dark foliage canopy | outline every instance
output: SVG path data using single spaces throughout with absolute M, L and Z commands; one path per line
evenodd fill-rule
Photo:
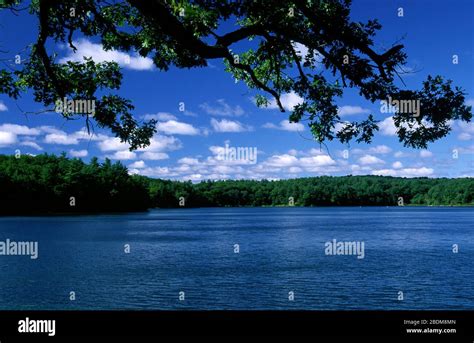
M 22 16 L 26 10 L 38 18 L 38 38 L 31 45 L 24 63 L 0 70 L 0 92 L 16 99 L 30 88 L 33 92 L 35 100 L 48 108 L 58 99 L 92 99 L 96 101 L 95 117 L 84 116 L 88 127 L 92 123 L 108 128 L 123 141 L 130 143 L 132 150 L 147 145 L 155 130 L 155 122 L 139 123 L 132 114 L 134 108 L 131 101 L 113 92 L 121 87 L 122 74 L 118 64 L 113 62 L 96 63 L 90 59 L 79 62 L 58 63 L 51 42 L 68 44 L 74 50 L 74 39 L 79 36 L 98 38 L 106 50 L 137 51 L 142 56 L 151 57 L 156 67 L 165 72 L 172 66 L 180 68 L 205 67 L 211 59 L 222 59 L 235 79 L 243 81 L 257 93 L 257 104 L 264 107 L 272 98 L 284 112 L 280 97 L 285 93 L 294 92 L 305 100 L 290 113 L 291 122 L 306 121 L 316 142 L 323 143 L 328 140 L 370 142 L 378 128 L 373 113 L 360 122 L 344 123 L 338 115 L 335 101 L 346 88 L 356 88 L 362 97 L 374 102 L 388 99 L 419 100 L 421 104 L 420 115 L 412 113 L 397 113 L 394 117 L 399 139 L 406 147 L 425 148 L 427 144 L 447 135 L 452 120 L 471 121 L 471 108 L 465 105 L 465 92 L 440 76 L 429 76 L 419 90 L 400 89 L 396 84 L 397 67 L 405 65 L 407 57 L 401 44 L 395 44 L 385 51 L 378 51 L 374 41 L 376 32 L 382 28 L 378 21 L 355 22 L 350 19 L 351 0 L 296 0 L 278 1 L 256 0 L 227 1 L 215 0 L 136 0 L 120 1 L 86 0 L 0 0 L 0 10 L 7 10 Z M 254 47 L 236 54 L 232 49 L 242 41 L 251 41 Z M 297 43 L 309 50 L 304 56 L 296 50 Z M 237 28 L 223 33 L 229 22 L 235 23 Z M 70 118 L 79 114 L 63 111 L 62 116 Z M 334 129 L 339 122 L 344 126 L 336 133 Z M 324 72 L 317 68 L 320 63 L 324 66 Z

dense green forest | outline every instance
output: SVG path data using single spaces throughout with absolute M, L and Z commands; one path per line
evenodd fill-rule
M 474 205 L 474 178 L 459 178 L 455 179 L 437 178 L 404 178 L 373 176 L 314 177 L 274 181 L 233 180 L 223 181 L 207 181 L 195 184 L 188 182 L 154 179 L 136 175 L 129 175 L 126 167 L 119 163 L 112 163 L 107 159 L 101 164 L 95 157 L 88 164 L 79 159 L 70 159 L 63 155 L 59 156 L 43 154 L 35 157 L 27 156 L 20 157 L 0 155 L 0 213 L 5 214 L 74 212 L 139 211 L 154 207 L 169 208 L 173 207 L 238 206 L 358 206 L 399 206 L 401 198 L 404 205 Z
M 94 157 L 88 165 L 79 159 L 69 159 L 63 155 L 59 156 L 43 154 L 35 157 L 25 155 L 20 157 L 0 155 L 0 213 L 38 213 L 61 212 L 135 211 L 147 209 L 150 205 L 146 179 L 134 177 L 129 175 L 126 167 L 118 163 L 113 164 L 108 160 L 101 164 Z

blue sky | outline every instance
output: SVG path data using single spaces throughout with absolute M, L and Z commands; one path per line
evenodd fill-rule
M 380 129 L 371 145 L 352 143 L 350 147 L 336 142 L 329 142 L 327 151 L 312 140 L 308 129 L 300 124 L 288 124 L 288 113 L 282 113 L 274 106 L 264 109 L 257 108 L 252 99 L 255 94 L 242 83 L 235 83 L 231 75 L 224 72 L 222 62 L 214 59 L 208 68 L 187 70 L 172 69 L 167 72 L 161 72 L 154 68 L 150 60 L 118 52 L 104 52 L 95 41 L 75 37 L 78 51 L 75 55 L 64 46 L 49 47 L 59 54 L 59 58 L 78 60 L 84 55 L 91 56 L 96 60 L 116 60 L 123 68 L 124 79 L 120 94 L 132 100 L 136 108 L 134 114 L 139 119 L 155 118 L 159 121 L 156 134 L 150 147 L 132 153 L 108 131 L 96 129 L 92 137 L 84 129 L 84 120 L 66 121 L 56 113 L 26 114 L 21 111 L 29 112 L 42 111 L 42 105 L 32 101 L 31 93 L 24 94 L 17 102 L 0 94 L 0 154 L 14 154 L 17 149 L 23 154 L 56 153 L 66 152 L 68 156 L 81 158 L 87 161 L 93 156 L 122 161 L 132 172 L 155 177 L 197 181 L 207 179 L 274 179 L 326 175 L 376 175 L 446 177 L 474 176 L 474 125 L 454 122 L 452 134 L 421 151 L 405 148 L 398 141 L 389 114 L 380 113 L 380 103 L 371 104 L 360 97 L 355 90 L 346 90 L 339 103 L 342 119 L 351 121 L 363 118 L 371 112 L 380 123 Z M 403 78 L 408 87 L 419 88 L 426 76 L 439 74 L 451 79 L 466 90 L 468 104 L 474 105 L 473 2 L 468 0 L 438 1 L 353 0 L 352 18 L 356 20 L 379 19 L 383 27 L 376 38 L 376 49 L 390 48 L 393 43 L 402 38 L 408 55 L 407 71 L 413 71 Z M 0 50 L 9 50 L 1 59 L 12 59 L 37 37 L 36 18 L 23 15 L 17 17 L 3 10 L 0 14 Z M 222 161 L 219 156 L 226 144 L 231 148 L 257 148 L 257 161 Z M 282 99 L 288 110 L 300 100 L 295 94 L 287 94 Z M 459 64 L 453 64 L 453 54 L 458 56 Z M 403 8 L 403 17 L 398 16 L 398 8 Z

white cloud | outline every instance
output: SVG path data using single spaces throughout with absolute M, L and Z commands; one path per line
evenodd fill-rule
M 173 120 L 177 120 L 177 117 L 169 113 L 165 112 L 159 112 L 155 114 L 147 114 L 143 116 L 143 119 L 148 121 L 153 119 L 155 120 L 164 121 Z
M 474 123 L 472 122 L 467 123 L 462 121 L 457 121 L 458 127 L 458 128 L 461 132 L 457 136 L 459 140 L 465 141 L 474 140 Z
M 69 149 L 69 154 L 73 157 L 79 157 L 77 158 L 87 157 L 88 155 L 88 151 L 86 150 L 75 150 L 71 149 L 70 151 Z
M 4 101 L 0 101 L 0 112 L 5 111 L 9 110 L 8 109 L 8 107 L 2 102 Z
M 464 132 L 461 133 L 457 136 L 459 140 L 464 141 L 469 141 L 473 139 L 473 136 L 471 134 Z
M 299 56 L 304 60 L 308 54 L 309 50 L 307 46 L 303 44 L 296 42 L 292 42 L 292 44 L 295 50 L 297 55 Z M 315 51 L 314 52 L 314 57 L 316 64 L 322 63 L 323 57 L 319 52 Z
M 74 135 L 70 135 L 65 132 L 60 132 L 62 133 L 55 133 L 47 134 L 45 137 L 44 142 L 49 144 L 68 145 L 75 145 L 79 144 L 79 140 Z
M 150 145 L 144 148 L 137 149 L 137 151 L 142 152 L 144 151 L 149 152 L 156 152 L 171 151 L 181 149 L 182 145 L 180 140 L 172 136 L 166 136 L 155 134 L 150 141 Z
M 343 121 L 345 122 L 340 122 L 336 123 L 332 131 L 335 135 L 336 134 L 341 131 L 347 126 L 351 123 L 347 121 Z
M 91 57 L 96 62 L 112 61 L 117 63 L 122 67 L 134 70 L 149 70 L 153 69 L 153 59 L 146 57 L 142 57 L 137 54 L 133 56 L 123 52 L 117 51 L 105 51 L 102 45 L 93 43 L 85 39 L 81 39 L 74 44 L 78 50 L 74 53 L 73 49 L 69 49 L 69 54 L 65 57 L 60 59 L 59 63 L 66 63 L 67 61 L 84 62 L 83 57 Z
M 287 131 L 304 131 L 304 125 L 300 123 L 290 123 L 289 120 L 283 120 L 278 124 L 280 125 L 276 125 L 272 123 L 267 123 L 262 126 L 264 128 L 273 129 L 277 129 Z
M 144 148 L 138 148 L 136 152 L 161 152 L 175 150 L 181 148 L 181 142 L 177 138 L 170 136 L 166 136 L 155 134 L 150 140 L 150 145 Z M 128 151 L 130 147 L 129 144 L 121 142 L 119 138 L 113 137 L 108 137 L 98 142 L 98 147 L 102 152 L 119 151 Z M 167 155 L 142 154 L 141 159 L 162 159 L 167 158 Z
M 141 169 L 136 168 L 128 171 L 133 174 L 138 174 L 150 177 L 159 178 L 175 176 L 177 176 L 177 174 L 170 171 L 171 170 L 167 167 L 161 167 L 157 166 L 159 167 L 149 167 Z
M 471 106 L 474 107 L 474 98 L 470 98 L 472 99 L 467 99 L 465 103 L 467 106 Z
M 284 154 L 282 155 L 274 155 L 265 161 L 266 164 L 272 167 L 287 167 L 294 166 L 298 164 L 298 158 L 294 156 L 288 154 Z
M 406 157 L 410 156 L 410 154 L 405 152 L 400 151 L 396 151 L 398 152 L 395 152 L 393 156 L 396 158 L 399 158 Z
M 407 177 L 422 177 L 429 176 L 433 174 L 433 169 L 424 167 L 419 167 L 421 168 L 406 168 L 397 170 L 391 169 L 386 169 L 376 170 L 372 171 L 372 175 L 390 176 Z
M 305 157 L 300 158 L 300 160 L 301 166 L 306 167 L 317 167 L 333 165 L 336 163 L 330 156 L 326 155 L 317 155 L 319 156 Z
M 168 159 L 169 157 L 169 155 L 165 153 L 161 152 L 152 152 L 149 151 L 142 153 L 140 156 L 141 159 L 148 160 L 161 160 Z
M 385 145 L 377 145 L 379 146 L 372 147 L 368 149 L 369 152 L 375 154 L 387 154 L 391 152 L 392 150 L 391 148 Z
M 244 114 L 244 110 L 238 105 L 234 107 L 226 103 L 227 102 L 223 99 L 219 99 L 216 101 L 218 105 L 213 106 L 207 103 L 202 104 L 198 106 L 208 114 L 218 116 L 240 116 Z
M 86 128 L 83 129 L 75 132 L 71 135 L 79 140 L 94 141 L 101 141 L 105 140 L 109 138 L 110 137 L 104 134 L 97 134 L 92 132 L 88 133 Z
M 308 47 L 300 43 L 296 42 L 292 44 L 295 50 L 297 55 L 301 57 L 304 60 L 308 53 Z
M 380 131 L 383 135 L 391 136 L 395 136 L 397 133 L 397 129 L 394 123 L 393 118 L 394 117 L 387 117 L 387 118 L 380 122 L 378 124 Z
M 136 161 L 128 166 L 130 167 L 128 168 L 138 169 L 142 169 L 146 167 L 146 165 L 144 161 L 142 160 L 138 161 Z
M 189 175 L 185 177 L 184 178 L 184 179 L 192 181 L 199 181 L 203 180 L 203 175 L 199 174 L 194 174 L 190 175 Z
M 288 170 L 288 172 L 293 174 L 300 173 L 304 170 L 299 167 L 290 167 Z
M 56 128 L 52 126 L 42 126 L 38 127 L 38 129 L 45 133 L 56 133 L 60 134 L 65 133 L 65 132 Z
M 403 164 L 399 161 L 397 161 L 393 163 L 392 166 L 394 169 L 398 169 L 403 168 Z
M 292 111 L 296 105 L 303 103 L 304 99 L 297 94 L 293 91 L 289 93 L 286 93 L 280 96 L 280 101 L 282 105 L 285 110 Z M 279 108 L 276 101 L 273 97 L 269 102 L 268 106 L 262 108 L 271 109 L 279 109 Z
M 195 165 L 199 164 L 199 163 L 198 159 L 193 158 L 189 157 L 185 157 L 178 160 L 179 165 L 180 164 Z
M 384 161 L 372 155 L 365 155 L 358 159 L 358 162 L 363 165 L 381 164 L 385 163 Z
M 368 109 L 363 108 L 359 106 L 343 106 L 338 108 L 338 114 L 341 116 L 347 116 L 359 114 L 366 114 L 370 113 L 370 110 Z
M 427 150 L 422 150 L 419 152 L 420 156 L 420 157 L 425 158 L 432 157 L 433 155 L 433 154 L 431 151 Z
M 237 121 L 230 121 L 232 120 L 223 119 L 220 121 L 213 118 L 211 120 L 211 125 L 213 128 L 215 132 L 240 132 L 249 131 L 250 129 L 241 123 Z
M 161 122 L 157 123 L 156 127 L 159 132 L 163 132 L 166 134 L 170 134 L 193 135 L 197 135 L 201 132 L 200 131 L 191 125 L 186 123 L 175 121 L 177 120 L 169 120 L 165 122 Z
M 3 131 L 10 132 L 17 135 L 38 135 L 42 132 L 39 129 L 35 128 L 29 128 L 28 126 L 13 124 L 9 124 L 8 123 L 0 125 L 0 131 Z
M 40 145 L 33 141 L 24 141 L 20 143 L 20 145 L 25 146 L 27 146 L 39 151 L 42 151 L 43 149 Z
M 336 163 L 329 155 L 321 154 L 314 156 L 304 157 L 298 158 L 295 156 L 288 154 L 283 154 L 281 155 L 274 155 L 270 157 L 265 161 L 263 163 L 259 168 L 265 169 L 269 167 L 278 169 L 283 168 L 288 168 L 287 170 L 293 173 L 295 173 L 297 169 L 304 170 L 310 172 L 321 172 L 325 170 L 323 169 L 336 164 Z
M 107 157 L 111 159 L 120 160 L 129 160 L 134 159 L 136 158 L 136 154 L 137 153 L 126 150 L 121 150 L 123 151 L 117 151 L 112 155 L 108 155 Z
M 2 131 L 0 131 L 0 146 L 6 146 L 14 144 L 17 142 L 17 137 L 14 133 Z
M 109 137 L 99 142 L 98 145 L 99 149 L 104 152 L 111 151 L 116 151 L 127 150 L 129 149 L 129 145 L 127 143 L 121 142 L 120 138 L 114 137 Z

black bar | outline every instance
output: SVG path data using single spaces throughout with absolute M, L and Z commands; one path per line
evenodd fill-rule
M 279 336 L 356 336 L 386 337 L 390 336 L 419 341 L 423 339 L 451 342 L 462 340 L 474 342 L 474 311 L 0 311 L 0 341 L 4 343 L 16 338 L 27 338 L 29 342 L 37 339 L 58 340 L 62 337 L 113 336 L 178 336 L 182 335 L 193 336 L 246 336 L 250 335 Z M 55 336 L 51 337 L 46 333 L 18 333 L 19 321 L 27 319 L 34 320 L 55 320 Z M 435 329 L 455 329 L 457 333 L 407 333 L 407 329 Z M 420 321 L 416 326 L 405 321 Z

